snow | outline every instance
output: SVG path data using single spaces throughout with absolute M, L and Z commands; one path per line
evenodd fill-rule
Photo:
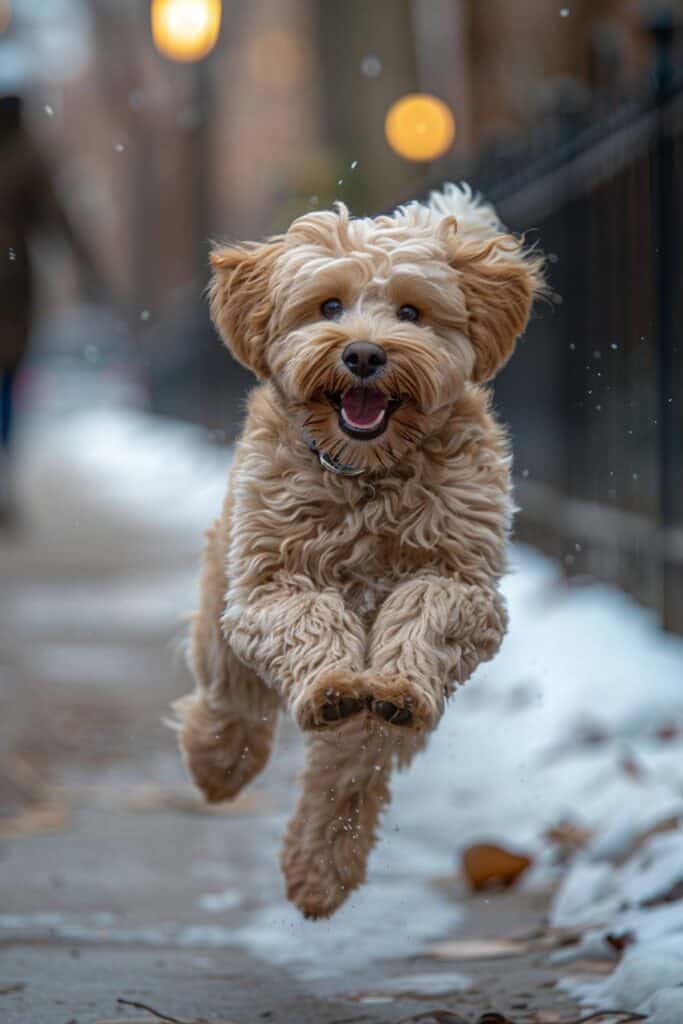
M 200 548 L 202 532 L 219 512 L 226 485 L 229 452 L 209 445 L 204 431 L 197 427 L 154 417 L 135 411 L 106 407 L 69 414 L 45 430 L 39 427 L 23 438 L 17 486 L 25 507 L 29 510 L 34 530 L 42 537 L 54 536 L 60 543 L 83 546 L 94 543 L 118 547 L 120 542 L 135 548 L 137 556 L 157 558 L 163 549 L 171 548 L 175 554 L 194 554 Z
M 656 948 L 649 950 L 627 950 L 618 966 L 607 978 L 599 982 L 583 983 L 564 983 L 563 987 L 586 1002 L 602 1007 L 613 1007 L 636 1012 L 647 1012 L 645 1006 L 656 1004 L 656 996 L 662 998 L 664 992 L 675 992 L 679 985 L 678 1006 L 683 1006 L 683 949 L 677 954 Z M 676 1018 L 662 1016 L 664 1003 L 669 1003 L 669 995 L 659 1006 L 662 1021 L 666 1024 L 675 1024 Z
M 269 845 L 253 870 L 259 872 L 259 899 L 234 928 L 215 924 L 217 912 L 234 904 L 234 889 L 207 895 L 201 907 L 209 919 L 202 924 L 163 934 L 180 943 L 242 943 L 265 959 L 294 965 L 302 975 L 363 965 L 370 949 L 377 958 L 424 952 L 427 942 L 457 932 L 462 916 L 455 898 L 434 884 L 434 878 L 452 873 L 461 850 L 470 842 L 495 841 L 531 854 L 537 862 L 522 884 L 534 887 L 558 881 L 551 914 L 552 924 L 583 930 L 583 941 L 557 958 L 615 957 L 616 970 L 600 982 L 568 982 L 587 1005 L 650 1009 L 655 1024 L 683 1019 L 683 906 L 679 885 L 683 880 L 683 736 L 683 640 L 661 633 L 654 615 L 608 585 L 568 585 L 556 564 L 530 549 L 518 547 L 511 552 L 511 572 L 504 582 L 512 626 L 499 655 L 456 695 L 426 751 L 395 781 L 393 802 L 384 820 L 381 841 L 371 859 L 368 882 L 330 922 L 305 923 L 287 902 Z M 85 548 L 105 565 L 109 552 L 127 550 L 132 573 L 95 586 L 76 575 L 55 602 L 53 594 L 34 589 L 19 598 L 12 612 L 18 622 L 54 619 L 54 658 L 68 658 L 60 616 L 71 621 L 80 607 L 85 630 L 101 633 L 113 652 L 118 636 L 132 629 L 160 629 L 191 606 L 197 555 L 204 530 L 221 507 L 230 453 L 211 445 L 202 430 L 118 408 L 78 412 L 24 438 L 18 484 L 31 518 L 38 552 L 57 547 L 69 565 Z M 544 832 L 566 819 L 593 833 L 587 845 L 565 866 L 554 859 Z M 634 934 L 619 963 L 605 936 Z M 162 585 L 139 588 L 150 566 L 164 572 Z M 284 816 L 269 818 L 267 843 L 275 844 Z M 206 860 L 206 878 L 225 883 L 217 863 Z M 69 919 L 69 935 L 94 925 Z

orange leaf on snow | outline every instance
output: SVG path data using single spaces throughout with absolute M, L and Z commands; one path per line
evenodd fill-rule
M 532 862 L 530 857 L 512 852 L 502 847 L 490 844 L 476 844 L 467 848 L 462 855 L 462 867 L 464 875 L 472 889 L 477 891 L 493 887 L 506 888 L 512 885 L 528 869 Z
M 593 837 L 593 832 L 569 819 L 562 819 L 555 825 L 546 830 L 545 837 L 549 842 L 558 847 L 562 856 L 568 856 L 587 845 Z

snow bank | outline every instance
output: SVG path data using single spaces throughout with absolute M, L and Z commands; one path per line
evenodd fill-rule
M 17 490 L 38 537 L 72 547 L 101 548 L 132 547 L 145 558 L 153 558 L 169 548 L 179 555 L 199 550 L 204 530 L 219 512 L 225 490 L 231 454 L 228 450 L 210 445 L 204 429 L 131 410 L 107 406 L 70 413 L 51 422 L 42 422 L 22 438 L 18 464 Z

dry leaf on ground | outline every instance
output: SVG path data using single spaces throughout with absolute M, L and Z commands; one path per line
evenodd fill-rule
M 627 947 L 634 944 L 637 940 L 636 934 L 632 931 L 627 931 L 620 933 L 609 933 L 605 936 L 605 940 L 608 945 L 619 953 L 623 952 Z
M 496 886 L 506 888 L 515 883 L 520 876 L 528 869 L 532 862 L 531 858 L 522 854 L 517 854 L 497 845 L 489 844 L 476 844 L 465 849 L 462 856 L 462 867 L 464 875 L 470 886 L 476 891 Z
M 547 841 L 556 847 L 562 859 L 567 859 L 579 850 L 585 847 L 593 837 L 593 831 L 581 826 L 569 819 L 562 819 L 555 825 L 547 829 L 544 834 Z

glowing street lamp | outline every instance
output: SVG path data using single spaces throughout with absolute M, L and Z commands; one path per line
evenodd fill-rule
M 152 0 L 151 9 L 151 26 L 154 42 L 160 53 L 173 60 L 181 62 L 192 62 L 201 60 L 209 54 L 216 44 L 220 30 L 221 16 L 221 0 Z
M 432 95 L 420 93 L 412 93 L 404 96 L 395 102 L 388 111 L 385 121 L 385 135 L 389 144 L 396 153 L 406 159 L 418 162 L 425 162 L 437 159 L 450 149 L 455 139 L 455 122 L 452 112 L 445 102 Z

